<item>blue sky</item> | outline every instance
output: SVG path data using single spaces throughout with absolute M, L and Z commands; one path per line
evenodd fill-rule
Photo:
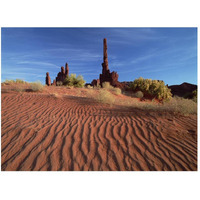
M 2 46 L 1 53 L 1 83 L 7 79 L 14 79 L 18 78 L 30 82 L 40 80 L 44 85 L 45 81 L 46 72 L 50 72 L 51 82 L 56 76 L 62 66 L 67 62 L 69 66 L 69 72 L 79 75 L 83 75 L 84 79 L 89 83 L 94 79 L 97 79 L 102 70 L 103 54 L 103 38 L 107 38 L 108 50 L 108 59 L 110 71 L 117 71 L 119 75 L 119 81 L 132 81 L 137 78 L 141 77 L 160 80 L 164 80 L 165 83 L 171 85 L 186 82 L 197 84 L 197 28 L 1 28 L 1 42 Z

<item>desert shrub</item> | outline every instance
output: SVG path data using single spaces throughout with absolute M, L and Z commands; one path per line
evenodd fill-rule
M 101 103 L 106 103 L 111 105 L 115 102 L 115 98 L 109 91 L 102 89 L 103 90 L 99 90 L 99 93 L 96 97 L 97 100 Z
M 76 74 L 71 74 L 71 75 L 66 77 L 66 79 L 65 79 L 63 84 L 66 86 L 82 87 L 84 87 L 85 83 L 85 79 L 84 81 L 83 76 L 79 75 L 80 76 L 76 77 Z
M 30 83 L 30 89 L 35 92 L 40 91 L 42 91 L 44 86 L 42 84 L 40 81 L 38 81 Z
M 57 83 L 56 81 L 56 86 L 62 86 L 63 84 L 63 82 L 62 81 L 58 81 Z
M 139 78 L 134 80 L 130 87 L 134 91 L 140 90 L 141 91 L 145 94 L 147 94 L 154 98 L 155 97 L 159 100 L 163 101 L 170 100 L 172 97 L 171 90 L 167 87 L 163 81 L 154 80 L 150 79 L 145 79 L 141 77 Z
M 133 97 L 139 98 L 143 98 L 144 96 L 143 92 L 139 91 L 137 91 L 137 92 L 133 94 Z

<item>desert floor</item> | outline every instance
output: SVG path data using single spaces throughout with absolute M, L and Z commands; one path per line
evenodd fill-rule
M 121 171 L 153 171 L 162 170 L 166 171 L 170 170 L 197 170 L 197 116 L 193 115 L 185 116 L 181 115 L 136 109 L 124 106 L 109 105 L 97 103 L 96 101 L 84 96 L 84 90 L 78 91 L 79 95 L 76 95 L 76 89 L 61 90 L 61 88 L 49 87 L 46 91 L 41 93 L 27 92 L 2 92 L 1 103 L 1 171 L 13 171 L 20 170 L 25 171 L 36 170 L 53 170 L 51 171 L 64 170 Z

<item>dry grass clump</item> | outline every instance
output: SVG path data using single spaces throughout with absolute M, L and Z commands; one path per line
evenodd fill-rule
M 89 85 L 87 85 L 86 88 L 89 89 L 93 89 L 93 86 Z
M 45 88 L 44 87 L 40 81 L 38 81 L 30 83 L 30 89 L 35 92 L 41 91 Z
M 6 79 L 4 83 L 3 81 L 3 85 L 12 85 L 17 83 L 18 84 L 25 84 L 26 82 L 25 81 L 20 79 L 12 80 L 8 80 Z
M 51 93 L 50 95 L 55 98 L 61 98 L 63 96 L 57 93 Z
M 118 95 L 122 93 L 121 89 L 119 88 L 113 88 L 112 91 L 116 94 Z
M 63 84 L 63 82 L 62 81 L 58 81 L 57 83 L 56 81 L 56 86 L 62 86 Z
M 14 85 L 12 88 L 13 91 L 22 92 L 26 91 L 25 90 L 25 88 L 20 84 L 16 84 L 18 85 Z
M 197 114 L 197 103 L 196 103 L 191 99 L 186 99 L 179 97 L 173 97 L 171 101 L 164 103 L 163 108 L 165 110 L 169 110 L 169 111 L 181 113 L 185 115 L 190 114 Z
M 16 81 L 14 82 L 21 84 L 25 84 L 26 82 L 25 81 L 20 79 L 16 79 Z
M 111 86 L 109 82 L 103 82 L 102 85 L 103 88 L 106 89 L 112 89 L 114 87 L 112 86 Z
M 114 92 L 114 93 L 118 95 L 121 94 L 121 89 L 120 88 L 116 88 L 109 84 L 111 83 L 108 82 L 103 82 L 102 85 L 103 88 Z
M 86 92 L 86 96 L 89 98 L 94 98 L 96 96 L 96 92 L 95 89 L 87 89 Z
M 134 108 L 138 108 L 144 110 L 151 110 L 164 112 L 168 112 L 179 113 L 184 115 L 193 114 L 197 114 L 197 102 L 196 104 L 193 100 L 181 98 L 182 97 L 173 97 L 171 100 L 162 104 L 163 103 L 149 102 L 141 102 L 136 99 L 127 99 L 122 101 L 116 100 L 116 104 L 125 106 L 129 106 Z
M 133 97 L 139 98 L 143 98 L 144 96 L 143 92 L 141 91 L 137 91 L 137 92 L 133 94 Z
M 103 90 L 99 90 L 99 92 L 97 96 L 95 96 L 95 98 L 98 102 L 103 103 L 110 104 L 110 105 L 114 104 L 115 100 L 115 98 L 109 91 L 102 89 Z

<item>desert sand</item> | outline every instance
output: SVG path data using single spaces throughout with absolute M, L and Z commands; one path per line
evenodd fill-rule
M 24 92 L 2 92 L 1 101 L 2 105 L 1 110 L 1 171 L 14 171 L 18 170 L 23 171 L 56 171 L 61 170 L 68 171 L 87 170 L 94 171 L 155 171 L 160 170 L 165 171 L 178 170 L 182 171 L 189 170 L 197 170 L 197 116 L 193 115 L 183 116 L 183 115 L 141 110 L 123 106 L 109 105 L 98 103 L 91 99 L 84 97 L 84 92 L 78 96 L 74 95 L 74 90 L 69 90 L 68 94 L 60 88 L 49 87 L 47 91 L 42 93 Z M 51 95 L 54 91 L 56 89 L 56 95 Z

